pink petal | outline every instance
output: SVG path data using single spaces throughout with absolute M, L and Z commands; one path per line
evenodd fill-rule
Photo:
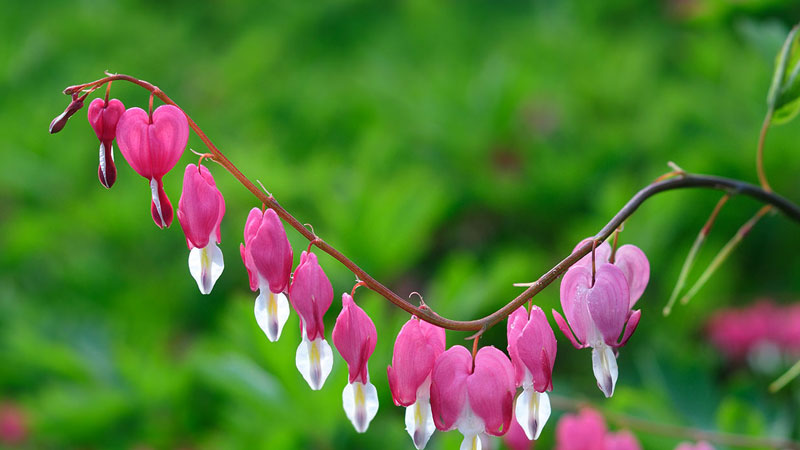
M 552 389 L 552 372 L 557 348 L 555 336 L 544 313 L 538 306 L 534 306 L 531 311 L 530 318 L 518 341 L 519 357 L 532 375 L 535 391 L 542 392 Z
M 704 441 L 700 441 L 694 444 L 687 442 L 683 442 L 678 445 L 674 450 L 714 450 L 714 447 L 709 444 L 708 442 Z
M 244 244 L 248 246 L 250 241 L 254 238 L 261 224 L 263 216 L 263 212 L 258 208 L 253 207 L 250 211 L 246 220 L 244 231 Z
M 516 419 L 517 418 L 512 417 L 512 421 L 508 432 L 503 436 L 503 440 L 507 447 L 513 450 L 532 450 L 534 441 L 528 439 L 525 432 Z
M 413 317 L 401 328 L 395 341 L 392 359 L 392 365 L 387 368 L 387 372 L 390 388 L 395 404 L 399 406 L 410 406 L 415 402 L 418 389 L 425 381 L 431 373 L 437 357 L 445 351 L 445 333 L 444 329 Z
M 626 430 L 623 430 L 615 433 L 608 433 L 605 438 L 605 448 L 609 450 L 641 450 L 641 446 L 635 436 Z
M 610 254 L 612 249 L 608 242 L 604 241 L 595 247 L 595 264 L 596 266 L 609 261 Z M 592 253 L 590 252 L 580 259 L 576 264 L 591 267 L 592 263 Z M 584 245 L 591 242 L 594 238 L 586 238 L 579 242 L 573 250 L 573 254 Z
M 153 178 L 153 174 L 152 165 L 150 161 L 150 145 L 148 134 L 149 118 L 147 112 L 137 107 L 126 110 L 120 119 L 117 125 L 117 141 L 121 152 L 128 163 L 138 174 L 148 179 Z
M 564 414 L 559 421 L 556 427 L 556 450 L 605 450 L 604 441 L 606 433 L 606 426 L 603 417 L 597 412 L 591 409 L 586 408 L 580 410 L 578 414 Z
M 629 285 L 630 297 L 630 309 L 634 306 L 643 293 L 649 281 L 650 271 L 649 263 L 644 253 L 638 247 L 628 244 L 619 247 L 616 253 L 614 264 L 622 270 Z
M 435 362 L 432 373 L 431 396 L 431 405 L 434 422 L 437 429 L 444 431 L 452 429 L 459 418 L 467 398 L 467 379 L 470 374 L 472 366 L 472 357 L 470 352 L 462 346 L 454 346 L 442 353 Z
M 589 345 L 579 343 L 573 334 L 566 321 L 554 308 L 551 312 L 559 328 L 562 332 L 570 341 L 575 348 L 580 349 L 585 348 Z
M 295 271 L 293 280 L 289 288 L 290 302 L 301 318 L 301 326 L 305 327 L 306 335 L 309 341 L 319 338 L 324 339 L 324 327 L 323 316 L 330 306 L 333 298 L 333 290 L 329 280 L 318 263 L 316 255 L 304 251 L 301 255 L 300 262 Z M 254 259 L 256 259 L 254 251 Z
M 525 375 L 525 367 L 519 356 L 518 349 L 518 339 L 528 321 L 528 313 L 524 306 L 521 306 L 510 315 L 509 314 L 507 325 L 507 349 L 515 369 L 515 384 L 520 387 Z
M 248 275 L 249 283 L 251 290 L 255 292 L 258 288 L 258 278 L 251 255 L 246 249 L 245 244 L 240 244 L 240 254 L 243 262 L 246 268 Z
M 623 273 L 618 267 L 606 263 L 597 268 L 595 284 L 588 290 L 587 303 L 590 316 L 606 344 L 615 345 L 623 329 L 629 310 L 629 294 L 627 282 Z
M 178 214 L 179 222 L 186 236 L 190 248 L 202 248 L 207 246 L 212 233 L 217 234 L 219 244 L 219 229 L 221 220 L 224 213 L 224 199 L 217 188 L 209 171 L 204 165 L 199 167 L 194 164 L 188 164 L 184 174 L 183 189 L 178 208 Z
M 561 281 L 560 290 L 560 297 L 562 308 L 568 322 L 572 329 L 577 340 L 582 343 L 586 344 L 593 327 L 592 319 L 589 313 L 587 299 L 592 281 L 592 271 L 591 266 L 579 265 L 573 265 L 566 273 Z
M 514 369 L 508 357 L 501 351 L 491 346 L 480 348 L 476 356 L 474 371 L 467 379 L 467 390 L 470 406 L 475 414 L 483 420 L 486 432 L 492 435 L 499 436 L 505 433 L 509 428 L 512 415 L 513 403 L 516 386 L 514 382 Z
M 335 346 L 348 365 L 349 377 L 349 384 L 357 381 L 363 384 L 368 383 L 367 362 L 375 348 L 377 338 L 376 327 L 365 311 L 356 305 L 349 294 L 344 293 L 342 297 L 343 308 L 336 321 L 332 334 L 332 339 Z
M 637 310 L 632 312 L 627 321 L 625 328 L 624 334 L 620 342 L 616 347 L 621 347 L 625 345 L 632 335 L 636 329 L 640 320 L 641 314 L 641 310 Z
M 95 98 L 90 104 L 87 112 L 89 122 L 96 134 L 97 138 L 101 141 L 113 141 L 116 135 L 116 128 L 119 120 L 125 110 L 123 103 L 117 99 L 112 99 L 106 104 L 105 100 L 100 98 Z
M 152 170 L 155 175 L 164 175 L 173 168 L 180 158 L 187 144 L 189 131 L 188 123 L 185 115 L 179 108 L 172 105 L 162 105 L 155 109 L 152 118 L 152 123 L 148 129 L 148 135 L 150 139 L 150 145 Z
M 274 210 L 268 209 L 264 214 L 259 228 L 256 234 L 250 241 L 246 243 L 246 247 L 252 256 L 256 268 L 260 276 L 267 280 L 271 291 L 278 294 L 285 290 L 289 282 L 293 257 L 293 253 L 282 223 Z M 326 311 L 332 300 L 333 294 L 331 288 L 330 298 L 327 302 Z M 316 263 L 316 255 L 313 259 Z

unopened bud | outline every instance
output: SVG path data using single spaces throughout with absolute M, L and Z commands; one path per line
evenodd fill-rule
M 78 97 L 73 94 L 73 99 L 65 111 L 55 118 L 53 120 L 50 125 L 49 131 L 52 135 L 62 130 L 66 124 L 68 119 L 83 107 L 83 97 Z

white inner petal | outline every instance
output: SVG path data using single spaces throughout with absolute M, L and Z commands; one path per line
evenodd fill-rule
M 103 142 L 101 141 L 99 151 L 99 164 L 101 172 L 103 179 L 103 184 L 106 185 L 108 184 L 107 179 L 106 170 L 105 147 Z M 113 152 L 113 146 L 112 149 Z
M 521 426 L 529 440 L 534 440 L 538 438 L 551 413 L 549 397 L 546 392 L 540 393 L 534 390 L 532 385 L 526 385 L 522 393 L 517 399 L 515 410 L 516 419 Z
M 377 413 L 378 407 L 378 399 L 376 387 L 367 381 L 366 385 L 356 381 L 345 386 L 342 396 L 344 409 L 348 418 L 354 426 L 357 432 L 364 433 L 367 429 L 371 421 Z
M 406 408 L 405 419 L 406 429 L 413 441 L 416 448 L 420 450 L 424 448 L 435 430 L 435 424 L 432 417 L 429 394 L 430 384 L 430 374 L 425 382 L 420 387 L 417 392 L 416 402 Z
M 160 199 L 158 193 L 158 181 L 153 177 L 150 181 L 151 194 L 153 203 L 156 207 L 158 215 L 162 225 L 162 227 L 166 227 L 166 223 L 164 219 L 162 211 L 162 207 L 160 203 Z
M 305 329 L 302 332 L 302 340 L 296 352 L 296 365 L 299 371 L 313 391 L 321 389 L 326 379 L 332 370 L 333 356 L 331 348 L 327 341 L 319 337 L 311 341 L 306 337 Z
M 192 276 L 196 281 L 199 289 L 202 294 L 209 294 L 223 271 L 224 267 L 224 262 L 222 253 L 214 240 L 210 239 L 208 245 L 202 248 L 194 248 L 190 250 L 188 262 L 190 272 Z
M 460 446 L 460 450 L 482 450 L 482 440 L 480 434 L 475 434 L 473 435 L 465 435 L 463 440 Z
M 599 387 L 606 397 L 610 398 L 613 394 L 618 376 L 618 367 L 616 362 L 616 358 L 611 347 L 605 344 L 600 344 L 592 348 L 592 355 L 593 371 Z
M 485 425 L 482 419 L 473 412 L 470 404 L 469 397 L 467 397 L 459 417 L 455 423 L 455 426 L 465 438 L 462 444 L 462 449 L 468 448 L 469 449 L 481 449 L 480 439 L 477 435 L 485 431 Z M 473 446 L 469 447 L 463 447 L 468 440 Z
M 276 342 L 279 338 L 283 328 L 288 319 L 290 312 L 288 301 L 285 294 L 281 293 L 277 294 L 270 292 L 266 284 L 261 284 L 259 294 L 255 302 L 254 311 L 256 320 L 259 326 L 271 342 Z

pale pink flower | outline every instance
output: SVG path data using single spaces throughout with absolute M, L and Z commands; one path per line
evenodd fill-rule
M 190 250 L 188 262 L 190 273 L 196 281 L 202 294 L 209 294 L 224 268 L 224 262 L 222 253 L 218 246 L 221 240 L 220 225 L 225 212 L 225 204 L 223 196 L 216 186 L 214 179 L 207 167 L 201 165 L 189 164 L 186 168 L 183 181 L 183 188 L 178 207 L 178 219 L 186 237 L 187 245 Z
M 596 411 L 588 408 L 580 409 L 579 414 L 564 414 L 560 419 L 556 427 L 556 435 L 555 450 L 605 450 L 605 438 L 607 431 L 606 425 L 602 416 Z
M 358 433 L 365 432 L 378 411 L 378 398 L 377 391 L 374 385 L 370 383 L 367 365 L 369 359 L 375 348 L 377 337 L 376 327 L 365 311 L 356 305 L 349 294 L 345 293 L 341 296 L 343 307 L 336 321 L 332 334 L 333 343 L 348 366 L 349 381 L 342 394 L 344 411 Z

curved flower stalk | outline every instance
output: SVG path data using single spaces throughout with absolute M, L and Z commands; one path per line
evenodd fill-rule
M 119 120 L 125 111 L 125 107 L 121 101 L 117 99 L 106 100 L 108 99 L 95 98 L 90 104 L 88 108 L 88 120 L 100 141 L 98 172 L 98 177 L 101 183 L 104 187 L 109 188 L 113 185 L 117 177 L 117 173 L 114 160 L 113 145 L 113 140 L 115 139 L 117 126 Z
M 162 105 L 155 109 L 152 116 L 140 108 L 136 107 L 126 110 L 122 115 L 117 125 L 117 140 L 120 150 L 127 161 L 138 174 L 149 180 L 152 200 L 151 205 L 151 214 L 156 225 L 162 228 L 169 227 L 173 219 L 172 206 L 164 190 L 162 179 L 178 162 L 188 142 L 188 122 L 183 112 L 174 105 Z
M 289 303 L 286 294 L 290 278 L 293 252 L 282 224 L 274 210 L 268 209 L 263 212 L 258 208 L 253 208 L 248 215 L 244 230 L 244 243 L 240 245 L 240 253 L 248 273 L 251 291 L 259 290 L 259 294 L 255 300 L 254 313 L 257 323 L 269 340 L 273 342 L 278 340 L 290 313 Z
M 538 306 L 532 306 L 530 314 L 522 306 L 509 316 L 507 328 L 508 351 L 515 370 L 515 385 L 523 387 L 523 393 L 517 398 L 515 408 L 515 417 L 528 439 L 533 440 L 538 438 L 551 413 L 550 403 L 547 391 L 552 391 L 552 374 L 557 348 L 556 339 L 544 313 Z
M 225 212 L 225 202 L 223 196 L 216 186 L 214 179 L 207 167 L 201 165 L 189 164 L 186 168 L 183 181 L 183 188 L 178 207 L 178 219 L 186 237 L 186 241 L 190 251 L 188 262 L 190 273 L 196 281 L 201 294 L 209 294 L 224 268 L 223 254 L 217 245 L 221 242 L 220 224 Z
M 291 304 L 300 317 L 302 340 L 296 352 L 296 366 L 313 391 L 321 389 L 332 368 L 333 356 L 331 348 L 324 337 L 324 327 L 323 316 L 330 306 L 333 298 L 333 291 L 331 283 L 318 263 L 316 254 L 304 251 L 301 255 L 300 262 L 295 270 L 292 282 L 289 288 L 289 296 Z
M 354 426 L 357 432 L 364 433 L 377 412 L 378 408 L 378 397 L 376 387 L 369 382 L 369 375 L 367 366 L 368 360 L 375 348 L 377 337 L 376 327 L 365 311 L 356 305 L 349 294 L 343 293 L 342 298 L 343 308 L 336 321 L 332 334 L 333 343 L 343 358 L 347 362 L 349 381 L 342 394 L 344 410 L 348 418 Z
M 483 347 L 477 353 L 473 361 L 471 353 L 464 346 L 453 346 L 438 357 L 432 373 L 431 394 L 431 404 L 434 421 L 437 429 L 446 431 L 457 428 L 464 436 L 460 450 L 478 450 L 482 449 L 481 434 L 486 433 L 496 436 L 505 434 L 511 423 L 513 402 L 515 391 L 514 377 L 515 373 L 514 368 L 506 355 L 494 347 Z
M 395 340 L 392 363 L 387 369 L 388 380 L 394 403 L 399 406 L 406 406 L 405 419 L 406 428 L 417 449 L 423 449 L 436 428 L 433 419 L 430 402 L 431 374 L 437 358 L 445 351 L 446 341 L 444 329 L 412 316 L 402 327 Z
M 583 264 L 576 265 L 568 270 L 561 282 L 560 291 L 561 304 L 567 320 L 553 309 L 553 314 L 558 326 L 577 349 L 592 347 L 593 371 L 599 387 L 606 397 L 612 397 L 618 376 L 615 350 L 625 345 L 637 326 L 640 318 L 640 310 L 630 312 L 630 296 L 627 280 L 622 270 L 615 265 L 604 263 L 598 267 L 594 277 L 590 266 Z M 624 331 L 624 335 L 618 340 Z

